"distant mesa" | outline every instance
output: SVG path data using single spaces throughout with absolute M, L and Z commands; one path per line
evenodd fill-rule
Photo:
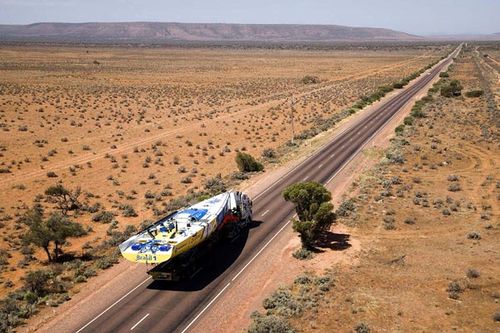
M 29 41 L 52 42 L 135 42 L 156 43 L 178 41 L 247 41 L 262 42 L 266 41 L 283 42 L 290 42 L 313 41 L 319 42 L 338 41 L 403 41 L 420 40 L 421 37 L 393 30 L 380 28 L 354 27 L 334 25 L 262 24 L 174 23 L 133 22 L 126 22 L 122 23 L 38 23 L 27 25 L 0 25 L 0 41 Z

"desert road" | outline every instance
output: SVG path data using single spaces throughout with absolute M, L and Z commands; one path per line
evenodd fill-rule
M 407 87 L 368 112 L 361 120 L 334 137 L 331 141 L 286 174 L 271 186 L 254 198 L 254 224 L 246 234 L 229 244 L 222 244 L 215 250 L 218 254 L 209 269 L 202 270 L 190 282 L 178 283 L 155 282 L 145 276 L 142 282 L 116 300 L 109 307 L 105 308 L 88 318 L 81 318 L 81 325 L 72 332 L 152 332 L 188 332 L 199 318 L 205 315 L 210 306 L 219 300 L 221 295 L 232 287 L 240 275 L 267 246 L 285 227 L 289 227 L 289 221 L 294 212 L 292 205 L 285 202 L 281 194 L 283 189 L 289 184 L 305 181 L 329 182 L 401 109 L 450 63 L 460 50 L 460 45 L 453 53 L 418 78 Z

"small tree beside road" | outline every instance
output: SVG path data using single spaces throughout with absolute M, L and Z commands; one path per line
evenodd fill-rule
M 314 243 L 320 233 L 329 229 L 331 225 L 335 220 L 335 214 L 333 211 L 334 206 L 330 203 L 331 197 L 331 193 L 321 184 L 314 182 L 303 182 L 290 185 L 283 192 L 284 200 L 294 203 L 298 219 L 293 221 L 293 229 L 300 234 L 303 249 L 309 250 L 314 247 Z

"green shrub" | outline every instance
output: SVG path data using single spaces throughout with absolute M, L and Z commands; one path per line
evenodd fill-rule
M 481 234 L 478 232 L 474 231 L 469 233 L 468 232 L 467 238 L 469 239 L 476 240 L 480 240 L 481 238 Z
M 459 96 L 461 95 L 461 91 L 463 88 L 458 80 L 453 80 L 447 84 L 442 86 L 441 89 L 441 95 L 448 98 L 452 97 Z
M 453 281 L 449 283 L 447 290 L 449 298 L 454 299 L 458 299 L 460 294 L 464 290 L 458 281 Z
M 7 297 L 6 299 L 0 300 L 0 332 L 12 332 L 12 328 L 13 328 L 21 324 L 21 318 L 20 320 L 22 309 L 18 301 L 17 301 L 12 297 Z
M 204 188 L 212 195 L 216 195 L 224 192 L 228 189 L 220 174 L 218 174 L 218 175 L 212 178 L 207 179 L 204 184 Z
M 264 149 L 262 153 L 262 157 L 269 159 L 273 159 L 276 158 L 276 152 L 275 150 L 271 148 L 266 148 L 268 149 Z
M 76 283 L 81 283 L 86 282 L 86 277 L 82 275 L 77 276 L 74 280 L 75 282 Z
M 37 294 L 31 291 L 26 291 L 23 297 L 23 300 L 27 302 L 29 304 L 34 304 L 37 302 L 39 298 Z
M 301 81 L 304 84 L 316 84 L 321 82 L 319 78 L 319 77 L 311 75 L 307 75 L 303 77 Z
M 1 249 L 0 250 L 0 266 L 5 266 L 8 264 L 10 260 L 9 260 L 12 256 L 7 250 Z
M 304 274 L 303 275 L 299 275 L 294 281 L 295 284 L 299 284 L 306 285 L 312 283 L 313 281 L 310 275 Z
M 131 205 L 127 204 L 123 205 L 119 208 L 122 210 L 122 215 L 125 217 L 134 217 L 138 216 L 138 215 L 135 210 Z
M 404 83 L 400 81 L 401 82 L 397 82 L 393 84 L 393 88 L 396 89 L 400 89 L 404 87 L 405 85 Z
M 425 113 L 422 110 L 423 106 L 429 101 L 427 100 L 426 99 L 427 96 L 422 99 L 416 102 L 414 106 L 412 108 L 411 116 L 415 118 L 423 118 L 425 117 Z
M 315 278 L 314 280 L 314 284 L 319 287 L 320 290 L 324 292 L 329 290 L 329 289 L 333 284 L 332 278 L 330 276 L 326 275 L 324 276 L 320 276 Z
M 477 270 L 472 268 L 467 270 L 467 274 L 466 274 L 468 278 L 476 278 L 480 277 L 480 272 Z
M 368 325 L 364 323 L 361 323 L 357 325 L 356 326 L 354 329 L 355 332 L 358 333 L 370 333 L 371 331 Z
M 403 133 L 404 131 L 405 125 L 403 124 L 399 125 L 395 128 L 395 133 L 399 135 Z
M 299 315 L 303 312 L 302 306 L 293 296 L 290 290 L 281 288 L 276 291 L 268 298 L 263 301 L 263 306 L 266 310 L 270 311 L 274 314 L 283 315 L 281 316 L 290 317 Z
M 248 329 L 248 333 L 294 333 L 296 332 L 292 327 L 288 321 L 280 317 L 273 315 L 267 315 L 265 316 L 257 313 L 253 313 L 252 316 L 253 321 Z
M 29 271 L 25 276 L 24 281 L 24 289 L 27 291 L 32 292 L 41 297 L 46 295 L 50 292 L 52 283 L 55 275 L 52 271 L 40 269 L 40 270 Z
M 439 77 L 444 78 L 448 78 L 449 76 L 448 72 L 441 72 L 439 75 Z
M 249 176 L 243 172 L 237 171 L 238 172 L 234 172 L 231 176 L 232 179 L 237 180 L 245 180 L 249 178 Z
M 87 278 L 94 276 L 98 275 L 97 274 L 97 272 L 91 267 L 89 267 L 85 269 L 83 273 L 83 276 Z
M 420 100 L 422 104 L 423 106 L 423 104 L 432 102 L 435 99 L 431 96 L 433 95 L 427 95 L 425 96 Z
M 383 225 L 384 229 L 389 230 L 393 230 L 397 227 L 395 225 L 395 221 L 394 217 L 390 216 L 385 216 L 383 219 Z
M 465 94 L 466 97 L 471 98 L 476 98 L 481 96 L 485 93 L 484 92 L 483 90 L 470 90 L 472 91 L 467 91 Z
M 415 224 L 415 219 L 412 217 L 407 217 L 404 221 L 405 224 L 411 225 Z
M 424 118 L 426 116 L 425 113 L 420 109 L 422 108 L 413 108 L 411 114 L 412 117 L 417 118 Z
M 123 232 L 124 238 L 128 238 L 137 232 L 137 227 L 129 224 L 128 226 L 127 224 Z
M 248 172 L 263 171 L 264 167 L 262 164 L 255 160 L 255 158 L 249 154 L 241 152 L 238 152 L 235 159 L 238 167 L 239 171 L 244 172 Z
M 300 260 L 304 260 L 311 259 L 313 256 L 313 252 L 303 247 L 301 247 L 292 254 L 293 257 Z
M 401 152 L 389 152 L 387 154 L 386 152 L 386 157 L 389 161 L 390 163 L 395 164 L 403 164 L 405 163 L 405 159 Z
M 409 126 L 413 125 L 414 119 L 412 116 L 409 116 L 405 117 L 403 123 L 405 124 L 403 125 L 407 125 Z
M 111 212 L 103 210 L 97 213 L 92 216 L 92 221 L 94 222 L 98 222 L 108 224 L 106 223 L 111 223 L 114 218 L 114 214 Z
M 457 192 L 461 190 L 461 187 L 459 183 L 458 182 L 455 182 L 451 183 L 448 187 L 448 191 L 455 192 Z
M 351 215 L 351 213 L 355 211 L 356 210 L 356 206 L 353 200 L 351 199 L 347 199 L 349 200 L 345 200 L 341 203 L 336 211 L 337 216 L 341 216 L 345 217 Z
M 99 259 L 95 262 L 95 266 L 99 269 L 103 269 L 104 270 L 113 266 L 117 262 L 116 258 L 104 257 Z

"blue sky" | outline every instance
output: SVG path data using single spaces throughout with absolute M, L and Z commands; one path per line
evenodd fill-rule
M 500 0 L 349 0 L 296 0 L 292 1 L 278 0 L 176 0 L 22 0 L 0 0 L 0 24 L 24 24 L 38 22 L 81 22 L 140 21 L 185 22 L 250 23 L 334 24 L 356 26 L 383 27 L 418 34 L 448 34 L 500 32 Z

